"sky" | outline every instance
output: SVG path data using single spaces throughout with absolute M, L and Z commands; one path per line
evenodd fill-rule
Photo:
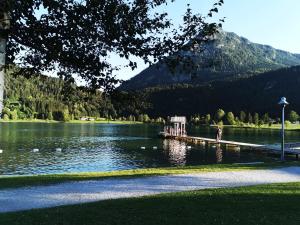
M 226 17 L 223 27 L 225 31 L 235 32 L 237 34 L 246 38 L 255 43 L 266 44 L 276 48 L 295 53 L 300 53 L 300 0 L 224 0 L 224 4 L 220 9 L 219 13 L 214 15 L 215 20 Z M 170 4 L 162 9 L 168 13 L 174 22 L 176 24 L 180 22 L 184 13 L 186 8 L 186 4 L 190 3 L 191 7 L 195 13 L 206 15 L 208 11 L 216 1 L 212 0 L 176 0 L 175 3 Z M 118 78 L 126 80 L 134 76 L 147 67 L 142 61 L 139 61 L 137 70 L 132 71 L 128 68 L 118 72 Z M 116 57 L 112 57 L 112 63 L 120 64 L 120 60 Z

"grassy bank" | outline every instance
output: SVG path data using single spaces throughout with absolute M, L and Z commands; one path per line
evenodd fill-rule
M 247 165 L 235 164 L 220 164 L 208 165 L 194 166 L 178 167 L 158 168 L 142 169 L 132 170 L 128 170 L 109 172 L 99 172 L 83 173 L 61 174 L 46 175 L 26 176 L 10 176 L 0 177 L 0 189 L 17 187 L 37 185 L 44 185 L 64 182 L 69 181 L 77 181 L 97 179 L 112 178 L 125 178 L 147 176 L 151 176 L 171 174 L 197 173 L 208 172 L 228 171 L 239 170 L 246 170 L 259 169 L 274 168 L 286 166 L 300 166 L 300 162 L 286 162 L 284 163 L 278 162 L 276 163 L 268 163 Z
M 60 123 L 60 121 L 50 120 L 34 119 L 30 119 L 18 120 L 20 119 L 16 120 L 6 120 L 0 119 L 0 122 L 3 123 Z
M 249 125 L 246 124 L 242 125 L 223 125 L 223 127 L 234 128 L 243 128 L 260 129 L 269 129 L 280 130 L 281 128 L 281 124 L 272 124 L 270 127 L 268 124 L 260 125 L 261 126 Z M 285 130 L 300 130 L 300 124 L 290 124 L 287 126 L 285 126 Z
M 0 119 L 0 122 L 5 123 L 63 123 L 82 124 L 142 124 L 142 122 L 132 121 L 113 120 L 105 120 L 89 121 L 73 120 L 65 122 L 53 120 L 32 119 L 16 120 L 6 120 Z
M 135 121 L 131 121 L 115 120 L 103 120 L 89 121 L 73 120 L 69 121 L 66 123 L 71 123 L 86 124 L 92 124 L 90 123 L 99 124 L 144 124 L 141 122 Z
M 108 225 L 154 225 L 179 225 L 183 224 L 190 225 L 233 225 L 237 224 L 250 225 L 298 225 L 300 220 L 300 183 L 288 183 L 286 184 L 277 184 L 225 189 L 216 189 L 165 194 L 147 197 L 127 199 L 113 200 L 77 205 L 27 211 L 23 212 L 0 214 L 0 224 L 3 225 Z

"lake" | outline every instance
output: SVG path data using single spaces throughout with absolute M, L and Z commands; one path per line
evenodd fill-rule
M 174 140 L 164 140 L 157 137 L 158 132 L 163 128 L 158 125 L 128 125 L 94 124 L 42 123 L 0 123 L 0 148 L 3 152 L 0 156 L 0 175 L 12 175 L 45 174 L 75 172 L 108 171 L 142 168 L 175 166 L 184 165 L 195 165 L 221 163 L 249 162 L 278 160 L 278 157 L 255 152 L 248 149 L 231 149 L 224 146 L 220 148 L 213 146 L 188 145 Z M 255 143 L 278 143 L 280 139 L 280 130 L 234 129 L 225 128 L 223 132 L 223 139 Z M 190 135 L 206 137 L 214 137 L 215 129 L 207 127 L 192 127 L 187 131 Z M 287 141 L 300 141 L 300 132 L 294 131 L 287 131 Z

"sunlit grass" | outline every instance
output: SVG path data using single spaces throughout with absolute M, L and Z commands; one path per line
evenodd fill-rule
M 12 120 L 8 120 L 0 119 L 0 122 L 7 123 L 59 123 L 59 121 L 51 120 L 33 119 L 28 119 L 20 120 L 22 119 Z
M 135 121 L 131 121 L 115 120 L 106 120 L 102 119 L 104 120 L 87 121 L 75 120 L 68 121 L 67 123 L 72 123 L 91 124 L 95 123 L 98 124 L 144 124 L 141 122 Z
M 104 120 L 106 119 L 101 120 L 89 121 L 77 120 L 73 120 L 66 122 L 59 121 L 53 120 L 32 119 L 16 120 L 6 120 L 0 119 L 0 122 L 7 123 L 67 123 L 86 124 L 143 124 L 142 122 L 134 121 L 113 120 Z
M 281 129 L 281 124 L 272 124 L 271 126 L 267 124 L 259 125 L 261 126 L 256 126 L 253 124 L 244 124 L 242 125 L 223 125 L 224 127 L 235 128 L 245 128 L 262 129 L 274 129 L 278 130 Z M 300 130 L 300 124 L 289 124 L 285 126 L 285 130 Z

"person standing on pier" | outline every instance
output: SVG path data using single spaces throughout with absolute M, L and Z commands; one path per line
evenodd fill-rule
M 216 135 L 216 141 L 219 142 L 221 140 L 222 136 L 222 131 L 221 127 L 218 126 L 217 128 Z

